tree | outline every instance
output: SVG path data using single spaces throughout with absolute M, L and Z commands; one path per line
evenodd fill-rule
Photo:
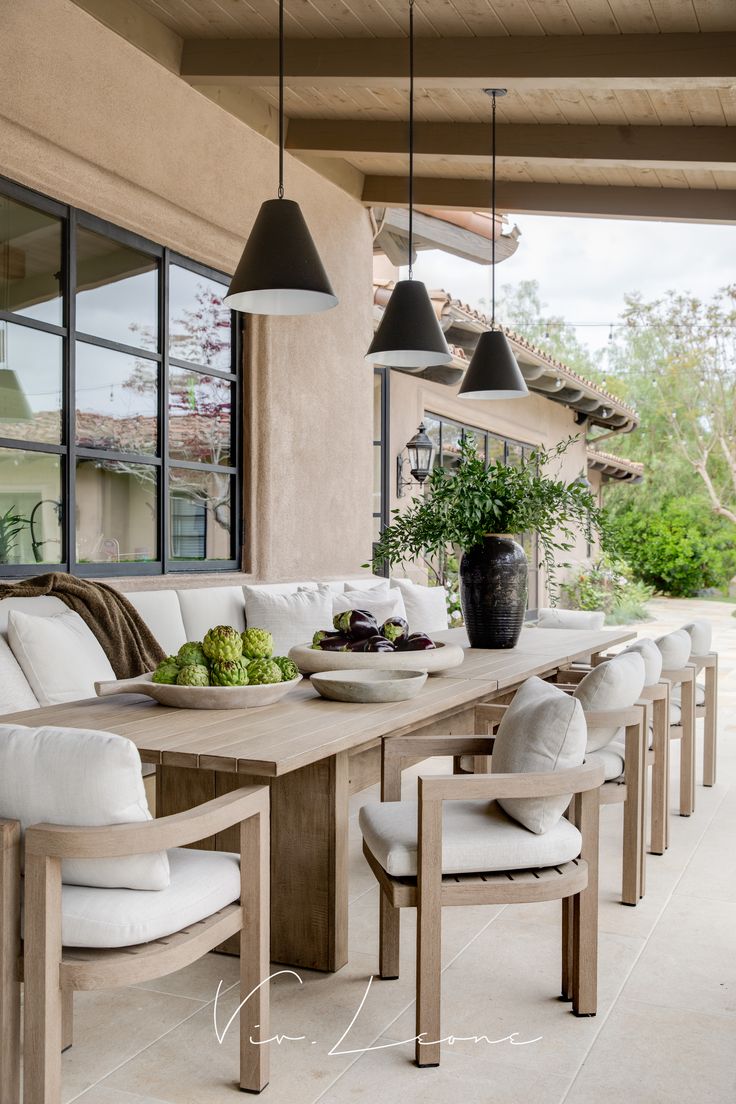
M 539 285 L 536 280 L 521 280 L 517 286 L 503 284 L 497 306 L 497 318 L 503 326 L 516 332 L 531 343 L 580 374 L 598 380 L 603 374 L 597 365 L 595 355 L 578 339 L 575 329 L 560 316 L 546 313 L 547 305 L 541 301 Z

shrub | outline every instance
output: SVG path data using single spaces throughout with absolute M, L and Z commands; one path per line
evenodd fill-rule
M 585 610 L 603 610 L 606 614 L 606 622 L 610 624 L 624 624 L 638 620 L 645 620 L 649 615 L 645 604 L 652 596 L 652 588 L 630 578 L 623 564 L 603 558 L 590 566 L 582 565 L 562 587 L 565 604 L 570 608 Z

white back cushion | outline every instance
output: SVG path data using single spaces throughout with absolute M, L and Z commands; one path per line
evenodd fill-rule
M 183 620 L 183 629 L 186 641 L 201 641 L 210 629 L 219 625 L 229 625 L 241 632 L 246 628 L 244 595 L 242 586 L 226 586 L 222 587 L 183 589 L 178 592 L 178 600 Z
M 8 598 L 0 600 L 0 635 L 7 635 L 9 614 L 13 610 L 17 610 L 37 616 L 46 616 L 62 613 L 69 608 L 58 598 L 51 596 L 43 595 L 43 596 L 20 598 Z
M 0 715 L 37 708 L 39 703 L 28 682 L 20 666 L 14 656 L 5 638 L 0 635 Z
M 407 615 L 402 595 L 398 590 L 392 591 L 387 588 L 375 588 L 371 590 L 360 590 L 346 589 L 342 595 L 333 595 L 333 615 L 352 609 L 364 610 L 372 614 L 378 622 L 379 626 L 390 617 L 401 617 L 408 621 Z
M 159 590 L 161 591 L 129 592 L 124 595 L 130 601 L 166 653 L 175 653 L 186 640 L 186 636 L 177 594 L 175 590 Z
M 657 639 L 655 643 L 661 652 L 664 670 L 680 670 L 688 663 L 692 648 L 692 643 L 690 635 L 684 629 L 676 630 Z
M 574 691 L 574 696 L 581 704 L 584 710 L 596 711 L 628 709 L 640 698 L 645 678 L 645 665 L 642 656 L 637 652 L 631 651 L 620 654 L 594 668 L 583 678 Z M 621 726 L 615 724 L 599 726 L 588 722 L 587 748 L 588 752 L 604 747 L 623 732 Z
M 80 616 L 67 608 L 63 613 L 50 616 L 35 616 L 16 610 L 10 611 L 8 627 L 8 640 L 14 655 L 40 704 L 49 705 L 95 697 L 94 681 L 115 680 L 115 674 L 100 644 Z
M 371 593 L 376 597 L 380 594 L 387 595 L 390 587 L 389 578 L 381 578 L 376 580 L 367 580 L 365 584 L 350 582 L 345 582 L 343 590 L 345 594 L 353 592 L 360 594 Z
M 327 587 L 296 590 L 291 593 L 274 593 L 263 586 L 244 586 L 243 590 L 245 597 L 246 621 L 249 627 L 264 629 L 272 633 L 274 640 L 274 655 L 287 655 L 290 648 L 298 644 L 310 644 L 315 632 L 321 629 L 330 630 L 332 626 L 333 595 Z
M 636 653 L 642 656 L 645 670 L 644 686 L 652 686 L 657 684 L 660 680 L 662 668 L 662 654 L 653 640 L 644 638 L 633 643 L 625 649 L 625 653 Z
M 544 628 L 575 629 L 583 629 L 598 630 L 603 629 L 605 621 L 605 613 L 601 611 L 587 611 L 550 608 L 539 608 L 537 625 Z
M 712 643 L 712 625 L 706 620 L 698 620 L 683 626 L 683 630 L 690 636 L 691 642 L 691 654 L 694 656 L 702 656 L 706 655 L 710 652 Z
M 401 591 L 404 600 L 410 631 L 430 633 L 447 630 L 449 624 L 447 605 L 447 593 L 445 588 L 440 586 L 434 587 L 419 585 L 408 579 L 391 578 L 390 586 Z
M 580 703 L 553 685 L 545 682 L 535 676 L 527 680 L 519 689 L 504 716 L 497 733 L 491 761 L 492 773 L 518 773 L 560 770 L 582 765 L 586 747 L 586 725 Z M 498 803 L 508 815 L 536 834 L 546 833 L 558 823 L 570 801 L 570 794 L 552 797 L 508 798 L 499 799 Z
M 125 737 L 103 732 L 55 727 L 28 728 L 16 725 L 0 725 L 0 816 L 21 821 L 22 830 L 39 823 L 87 826 L 151 821 L 142 778 L 140 756 L 134 744 Z M 61 879 L 68 884 L 148 890 L 164 889 L 169 883 L 169 867 L 166 852 L 111 859 L 64 860 Z

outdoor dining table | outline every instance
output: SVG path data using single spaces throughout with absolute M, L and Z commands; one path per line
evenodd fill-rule
M 626 628 L 596 631 L 527 627 L 514 650 L 470 649 L 463 629 L 435 634 L 438 639 L 463 645 L 466 654 L 461 665 L 429 679 L 417 697 L 409 701 L 381 704 L 347 704 L 323 700 L 306 679 L 278 704 L 258 709 L 200 711 L 165 708 L 140 695 L 125 694 L 48 706 L 2 718 L 28 726 L 49 725 L 105 730 L 129 737 L 138 746 L 143 763 L 156 764 L 156 815 L 177 813 L 253 781 L 269 782 L 271 798 L 271 933 L 273 961 L 334 972 L 347 963 L 349 796 L 378 781 L 382 738 L 407 733 L 473 735 L 475 706 L 509 693 L 531 675 L 550 675 L 570 662 L 596 654 L 633 638 L 637 634 Z M 237 851 L 236 837 L 232 830 L 196 846 Z

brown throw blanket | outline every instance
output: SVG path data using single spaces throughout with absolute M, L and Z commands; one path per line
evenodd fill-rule
M 51 573 L 13 583 L 0 583 L 0 598 L 50 596 L 58 598 L 84 620 L 103 648 L 117 677 L 122 678 L 135 677 L 156 667 L 165 654 L 153 635 L 135 608 L 123 594 L 107 584 L 87 580 L 64 573 Z

